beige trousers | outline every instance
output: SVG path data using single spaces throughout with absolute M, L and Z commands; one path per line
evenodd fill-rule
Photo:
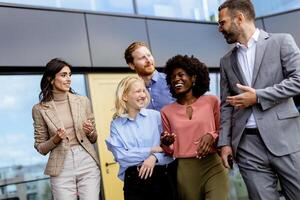
M 71 147 L 65 158 L 63 169 L 59 175 L 54 177 L 50 177 L 51 187 L 54 200 L 78 200 L 78 196 L 80 200 L 99 200 L 100 184 L 100 171 L 95 161 L 86 151 L 82 146 L 78 145 Z

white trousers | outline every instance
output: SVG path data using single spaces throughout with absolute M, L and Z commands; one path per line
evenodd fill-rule
M 63 169 L 59 175 L 54 177 L 50 177 L 51 187 L 54 200 L 78 200 L 78 196 L 80 200 L 99 200 L 100 184 L 100 171 L 95 161 L 86 151 L 82 146 L 78 145 L 71 147 L 65 158 Z

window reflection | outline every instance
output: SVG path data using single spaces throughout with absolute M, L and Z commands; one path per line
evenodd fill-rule
M 0 84 L 0 117 L 1 121 L 0 132 L 0 189 L 0 199 L 16 198 L 23 199 L 50 199 L 42 197 L 44 195 L 49 195 L 50 193 L 49 183 L 48 179 L 45 180 L 43 173 L 47 159 L 47 156 L 43 156 L 36 151 L 33 146 L 34 142 L 34 137 L 33 122 L 31 114 L 32 106 L 38 102 L 38 95 L 40 91 L 39 84 L 40 86 L 41 75 L 9 75 L 0 77 L 1 86 Z M 82 95 L 86 95 L 84 75 L 72 75 L 72 88 L 78 93 Z M 21 182 L 31 181 L 32 180 L 35 182 L 23 183 Z M 45 192 L 49 190 L 49 194 Z M 16 184 L 14 183 L 22 183 L 22 184 Z
M 96 5 L 95 7 L 96 9 L 94 10 L 103 11 L 120 13 L 129 13 L 134 14 L 133 1 L 134 0 L 93 0 L 97 3 L 94 4 Z
M 219 83 L 220 74 L 218 73 L 209 73 L 210 81 L 210 92 L 215 95 L 218 96 L 220 96 L 219 86 L 220 82 Z
M 180 18 L 191 19 L 195 20 L 208 21 L 217 21 L 218 11 L 217 9 L 222 1 L 220 0 L 201 0 L 203 1 L 195 0 L 136 0 L 138 13 L 139 14 L 157 16 L 165 17 Z
M 285 12 L 293 9 L 300 8 L 300 4 L 299 0 L 272 0 L 266 1 L 256 0 L 252 0 L 253 3 L 255 8 L 256 14 L 257 17 L 262 16 L 279 13 L 281 12 Z
M 137 5 L 137 10 L 138 14 L 153 16 L 177 18 L 180 19 L 187 19 L 203 21 L 210 21 L 214 22 L 218 21 L 218 6 L 226 0 L 2 0 L 1 2 L 17 4 L 52 7 L 57 8 L 62 8 L 84 10 L 99 11 L 119 13 L 135 14 L 133 3 L 135 1 Z M 299 0 L 270 0 L 266 1 L 256 0 L 252 0 L 255 8 L 257 17 L 284 12 L 294 9 L 300 8 L 300 4 Z
M 20 4 L 39 6 L 62 8 L 77 9 L 82 10 L 103 11 L 108 12 L 125 13 L 129 13 L 134 14 L 133 4 L 133 0 L 2 0 L 1 2 Z

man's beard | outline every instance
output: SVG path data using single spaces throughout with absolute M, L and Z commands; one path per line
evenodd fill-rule
M 229 44 L 232 44 L 237 42 L 238 35 L 239 33 L 238 29 L 235 24 L 233 24 L 230 30 L 226 31 L 223 31 L 222 34 L 223 34 L 225 39 L 227 40 L 225 41 Z
M 144 70 L 142 70 L 138 73 L 142 76 L 148 76 L 153 74 L 155 70 L 155 68 L 153 64 L 150 70 L 149 68 L 151 67 L 149 66 L 148 65 L 148 69 Z
M 223 33 L 224 36 L 226 41 L 228 44 L 232 44 L 236 42 L 237 42 L 237 41 L 234 34 L 232 33 Z

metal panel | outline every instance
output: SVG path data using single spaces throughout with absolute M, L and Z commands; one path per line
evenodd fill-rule
M 218 67 L 220 58 L 228 51 L 230 47 L 223 38 L 222 34 L 218 32 L 218 28 L 216 24 L 204 24 L 196 23 L 180 22 L 168 21 L 148 20 L 149 33 L 150 43 L 151 41 L 152 52 L 156 59 L 157 66 L 164 66 L 167 60 L 171 57 L 177 54 L 181 54 L 194 55 L 209 66 L 212 67 Z
M 264 22 L 266 29 L 268 32 L 277 33 L 288 33 L 292 34 L 295 39 L 295 40 L 299 47 L 300 45 L 300 27 L 298 24 L 298 19 L 300 19 L 300 11 L 297 11 L 293 12 L 280 15 L 264 18 Z
M 123 17 L 109 16 L 93 15 L 89 14 L 87 17 L 87 21 L 90 43 L 92 59 L 93 66 L 100 67 L 128 67 L 124 59 L 124 51 L 132 42 L 137 41 L 142 41 L 147 42 L 146 28 L 144 19 L 140 19 Z
M 262 19 L 257 19 L 255 22 L 257 28 L 262 29 L 264 30 L 263 21 Z
M 20 9 L 16 8 L 0 7 L 0 25 L 1 29 L 0 34 L 0 66 L 44 66 L 47 61 L 52 58 L 57 57 L 63 58 L 68 62 L 75 66 L 90 66 L 89 52 L 88 49 L 87 36 L 84 23 L 84 15 L 80 14 L 63 12 L 47 11 L 42 11 L 30 9 Z

